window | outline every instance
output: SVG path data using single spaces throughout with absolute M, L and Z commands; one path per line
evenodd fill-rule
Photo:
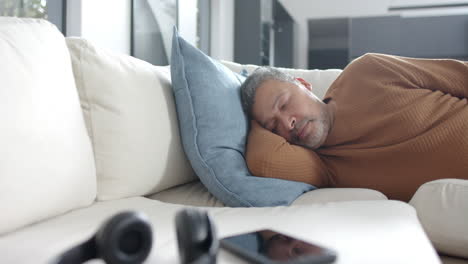
M 209 14 L 210 4 L 210 0 L 132 0 L 132 24 L 131 55 L 156 65 L 168 65 L 170 60 L 171 48 L 172 30 L 174 25 L 178 26 L 179 34 L 186 40 L 209 55 L 209 46 L 210 38 L 209 34 L 210 24 L 210 18 Z
M 36 18 L 41 18 L 48 19 L 46 4 L 47 6 L 47 0 L 4 0 L 0 2 L 0 12 L 1 16 L 29 17 Z
M 66 0 L 0 0 L 0 16 L 28 17 L 46 19 L 56 25 L 59 30 L 64 34 L 66 29 L 65 24 L 66 4 Z

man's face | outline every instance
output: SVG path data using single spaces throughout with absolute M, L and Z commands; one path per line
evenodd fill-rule
M 296 83 L 285 82 L 274 80 L 270 80 L 263 82 L 256 92 L 252 113 L 253 117 L 260 125 L 276 134 L 281 136 L 291 143 L 313 149 L 317 149 L 324 143 L 330 129 L 331 121 L 329 110 L 326 105 L 312 93 L 310 84 L 301 79 Z

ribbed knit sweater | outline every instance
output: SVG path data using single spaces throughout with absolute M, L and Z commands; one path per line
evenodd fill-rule
M 306 182 L 320 186 L 370 188 L 380 191 L 392 199 L 408 201 L 420 185 L 431 180 L 446 178 L 468 179 L 468 63 L 454 60 L 430 60 L 409 58 L 377 54 L 367 54 L 351 62 L 331 86 L 324 98 L 336 103 L 334 124 L 323 146 L 314 152 L 309 150 L 304 154 L 305 149 L 290 145 L 281 138 L 265 130 L 249 135 L 247 150 L 247 162 L 254 175 L 280 178 Z

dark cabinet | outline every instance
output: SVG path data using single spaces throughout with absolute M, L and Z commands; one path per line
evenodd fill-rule
M 294 22 L 292 18 L 280 3 L 276 0 L 235 0 L 235 6 L 234 45 L 234 61 L 243 64 L 268 65 L 282 67 L 293 67 L 293 42 L 294 36 L 293 34 Z
M 350 36 L 349 29 L 350 19 L 346 18 L 337 18 L 335 19 L 325 19 L 311 20 L 308 22 L 309 32 L 309 48 L 308 57 L 309 63 L 308 67 L 311 69 L 317 69 L 342 68 L 347 65 L 349 56 L 349 40 Z
M 394 16 L 368 17 L 339 19 L 309 20 L 309 68 L 341 68 L 352 60 L 368 52 L 384 53 L 403 56 L 425 58 L 450 58 L 468 61 L 468 15 L 448 15 L 444 16 L 410 17 Z M 331 43 L 334 39 L 337 43 Z M 329 47 L 339 47 L 334 49 Z

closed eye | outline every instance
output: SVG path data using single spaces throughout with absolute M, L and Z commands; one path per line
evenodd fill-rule
M 289 100 L 289 96 L 285 95 L 284 94 L 281 98 L 279 105 L 279 110 L 282 111 L 287 107 Z

